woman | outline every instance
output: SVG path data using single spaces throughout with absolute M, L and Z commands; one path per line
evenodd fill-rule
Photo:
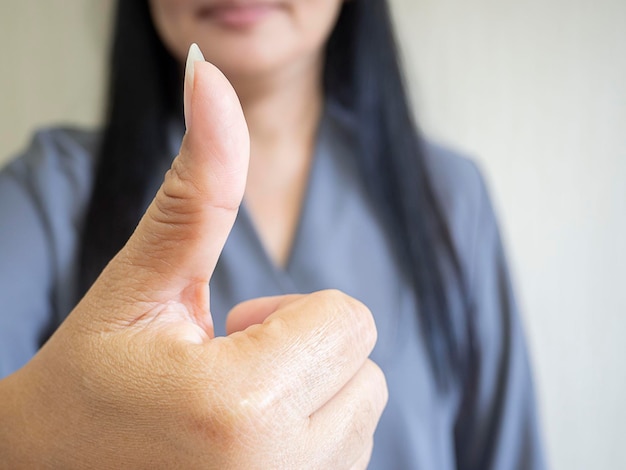
M 211 280 L 211 309 L 216 333 L 224 334 L 227 313 L 236 303 L 256 297 L 337 288 L 364 302 L 371 310 L 378 328 L 378 344 L 371 357 L 386 374 L 390 400 L 377 429 L 369 468 L 542 468 L 529 367 L 496 224 L 482 180 L 472 164 L 444 150 L 424 144 L 415 131 L 401 79 L 387 5 L 383 0 L 320 0 L 269 2 L 188 2 L 153 0 L 146 2 L 119 2 L 114 46 L 107 126 L 102 136 L 59 130 L 42 134 L 22 161 L 51 160 L 54 168 L 35 169 L 35 176 L 19 176 L 24 186 L 34 188 L 36 202 L 25 200 L 23 214 L 38 213 L 51 246 L 42 249 L 49 265 L 27 270 L 41 274 L 34 293 L 12 288 L 3 294 L 13 311 L 20 308 L 19 322 L 3 320 L 3 374 L 13 371 L 29 359 L 72 308 L 130 236 L 170 164 L 184 132 L 180 94 L 182 65 L 189 44 L 197 41 L 209 61 L 222 70 L 238 94 L 250 133 L 251 157 L 243 207 Z M 62 182 L 52 191 L 39 190 L 56 178 Z M 19 162 L 4 172 L 20 173 Z M 33 233 L 24 226 L 17 233 Z

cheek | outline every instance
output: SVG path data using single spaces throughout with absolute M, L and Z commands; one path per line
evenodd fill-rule
M 321 49 L 330 35 L 339 14 L 344 1 L 334 0 L 296 0 L 297 16 L 297 20 L 304 39 L 309 49 Z
M 190 0 L 149 0 L 150 12 L 156 31 L 168 50 L 180 61 L 184 61 L 188 47 L 191 42 L 186 36 L 185 31 L 189 31 L 190 21 L 190 12 L 192 5 Z

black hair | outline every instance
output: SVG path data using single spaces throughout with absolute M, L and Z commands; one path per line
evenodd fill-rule
M 84 294 L 105 266 L 127 241 L 137 224 L 145 207 L 146 191 L 155 176 L 150 170 L 158 167 L 160 162 L 170 157 L 165 128 L 167 121 L 177 114 L 182 114 L 180 91 L 182 84 L 179 65 L 162 44 L 152 22 L 147 1 L 131 1 L 119 0 L 115 16 L 115 26 L 110 63 L 106 123 L 101 140 L 93 189 L 82 235 L 80 259 L 80 293 Z
M 356 119 L 358 154 L 362 178 L 390 232 L 398 260 L 415 291 L 424 341 L 438 382 L 443 386 L 462 376 L 465 323 L 464 311 L 451 305 L 449 291 L 461 287 L 462 279 L 449 233 L 429 179 L 423 143 L 413 119 L 404 83 L 387 0 L 359 0 L 344 2 L 336 25 L 327 44 L 324 74 L 325 95 L 348 109 Z M 84 227 L 80 256 L 81 292 L 85 292 L 107 263 L 121 248 L 132 233 L 145 207 L 146 192 L 154 175 L 147 171 L 169 157 L 165 129 L 170 119 L 182 117 L 181 96 L 182 85 L 181 68 L 164 47 L 152 23 L 147 0 L 119 0 L 117 7 L 111 64 L 107 118 L 100 148 L 93 192 Z M 455 286 L 444 280 L 444 266 L 453 266 Z

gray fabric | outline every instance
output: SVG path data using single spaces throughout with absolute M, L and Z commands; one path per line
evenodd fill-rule
M 477 341 L 476 363 L 466 384 L 443 394 L 437 389 L 423 341 L 415 297 L 393 258 L 389 239 L 358 178 L 349 118 L 330 106 L 320 127 L 317 149 L 294 244 L 286 269 L 274 266 L 260 243 L 244 204 L 211 281 L 212 310 L 217 334 L 223 334 L 226 312 L 238 302 L 260 296 L 338 288 L 363 301 L 372 310 L 380 335 L 372 357 L 384 370 L 391 394 L 376 434 L 370 469 L 537 469 L 544 468 L 532 384 L 522 329 L 512 293 L 495 217 L 482 179 L 474 164 L 441 148 L 431 147 L 428 158 L 435 188 L 451 228 L 452 236 L 468 285 L 471 324 Z M 0 172 L 0 297 L 3 307 L 0 313 L 0 378 L 12 372 L 31 359 L 52 324 L 69 313 L 75 302 L 77 240 L 92 182 L 96 134 L 61 128 L 38 133 L 27 152 Z

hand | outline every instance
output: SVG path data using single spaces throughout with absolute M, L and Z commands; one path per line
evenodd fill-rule
M 188 130 L 179 153 L 158 194 L 126 246 L 114 258 L 78 306 L 31 362 L 18 372 L 0 382 L 0 468 L 41 468 L 365 468 L 370 456 L 373 433 L 388 397 L 383 374 L 368 357 L 377 338 L 371 314 L 362 304 L 338 292 L 259 299 L 239 305 L 228 315 L 228 337 L 214 338 L 210 313 L 208 283 L 238 210 L 244 190 L 249 151 L 249 139 L 243 113 L 232 87 L 218 70 L 206 62 L 192 62 L 186 74 L 185 99 Z

